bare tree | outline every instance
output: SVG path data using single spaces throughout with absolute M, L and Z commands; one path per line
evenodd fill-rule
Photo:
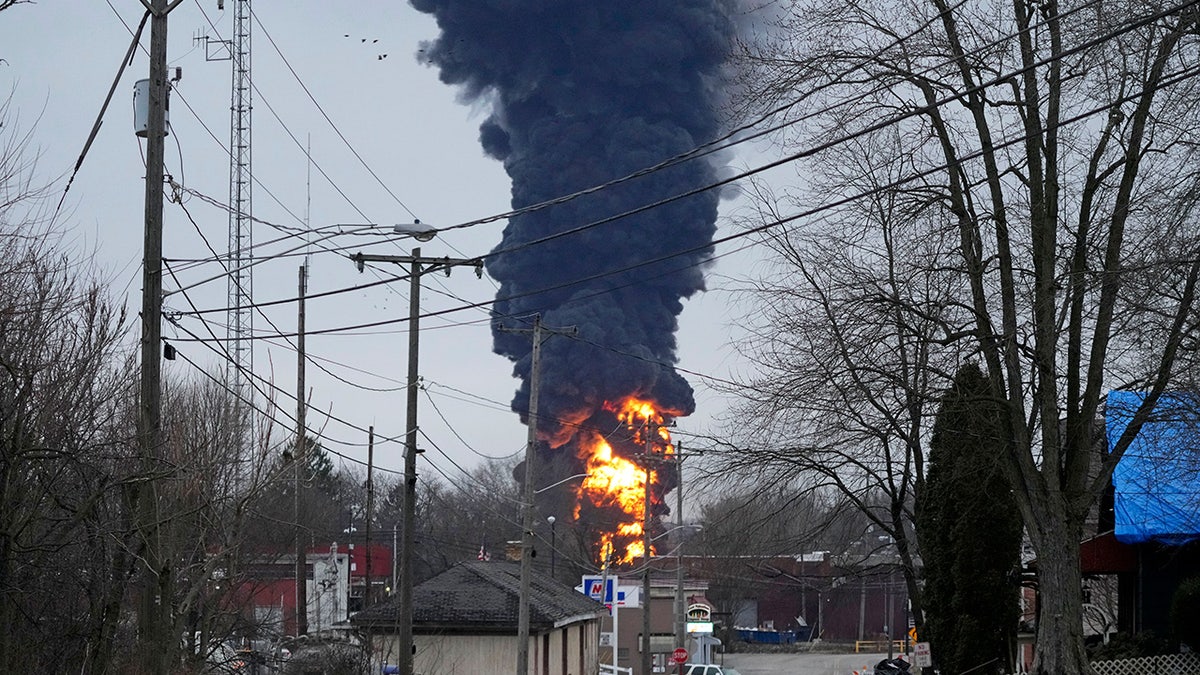
M 109 298 L 88 254 L 72 249 L 62 229 L 48 222 L 48 190 L 37 186 L 35 166 L 26 158 L 29 135 L 19 135 L 14 127 L 0 124 L 0 381 L 0 617 L 0 672 L 35 669 L 50 672 L 136 672 L 141 665 L 130 661 L 133 641 L 130 598 L 142 545 L 133 523 L 133 496 L 148 477 L 136 458 L 136 392 L 128 374 L 137 370 L 123 308 Z M 262 448 L 243 447 L 227 390 L 218 380 L 168 382 L 164 405 L 164 442 L 160 475 L 168 475 L 154 503 L 168 563 L 180 583 L 166 613 L 175 621 L 163 631 L 172 638 L 163 647 L 172 662 L 183 636 L 224 638 L 237 624 L 229 618 L 217 579 L 237 572 L 249 502 L 269 481 L 269 428 L 261 432 Z
M 130 366 L 121 344 L 124 312 L 106 296 L 104 283 L 95 276 L 89 257 L 65 245 L 60 232 L 44 221 L 46 190 L 36 187 L 34 167 L 26 153 L 28 137 L 0 123 L 0 276 L 4 280 L 0 287 L 0 671 L 32 670 L 100 672 L 107 667 L 118 639 L 122 602 L 132 571 L 127 513 L 123 510 L 123 494 L 130 471 L 124 410 L 129 393 L 124 373 Z M 6 106 L 0 104 L 0 121 L 5 120 Z
M 834 490 L 891 539 L 902 565 L 915 622 L 923 621 L 918 562 L 912 528 L 914 496 L 923 483 L 926 423 L 930 410 L 961 358 L 946 327 L 957 299 L 965 293 L 964 283 L 938 270 L 951 264 L 954 248 L 941 237 L 935 193 L 921 188 L 905 192 L 880 190 L 906 173 L 914 161 L 899 135 L 889 131 L 871 135 L 824 155 L 815 164 L 811 190 L 804 195 L 778 196 L 763 182 L 751 185 L 757 211 L 744 219 L 750 224 L 774 221 L 799 202 L 848 189 L 872 194 L 828 213 L 815 228 L 767 232 L 761 240 L 775 255 L 773 265 L 741 291 L 748 313 L 741 319 L 751 336 L 739 346 L 756 370 L 731 390 L 742 398 L 731 414 L 731 445 L 714 455 L 719 476 L 730 472 L 754 475 L 760 483 L 804 484 L 818 491 Z
M 1196 337 L 1195 284 L 1200 273 L 1195 146 L 1197 11 L 1192 3 L 956 3 L 932 0 L 927 3 L 875 2 L 834 5 L 803 1 L 783 3 L 774 41 L 748 48 L 746 64 L 753 83 L 746 109 L 781 109 L 780 118 L 794 123 L 785 140 L 805 148 L 834 147 L 842 169 L 829 172 L 828 156 L 804 167 L 801 180 L 821 183 L 820 195 L 793 193 L 807 207 L 894 197 L 910 205 L 926 199 L 925 217 L 901 216 L 898 240 L 946 252 L 923 261 L 933 288 L 956 291 L 942 303 L 926 304 L 924 294 L 882 295 L 905 317 L 927 319 L 936 330 L 912 335 L 912 352 L 943 347 L 982 361 L 997 400 L 1005 401 L 1005 471 L 1038 558 L 1041 598 L 1034 669 L 1037 673 L 1091 672 L 1083 649 L 1078 548 L 1087 514 L 1162 392 L 1174 384 L 1175 362 Z M 789 236 L 831 244 L 822 250 L 836 256 L 820 270 L 854 257 L 842 241 L 880 240 L 878 225 L 841 206 L 798 221 Z M 1149 393 L 1123 436 L 1110 450 L 1091 442 L 1104 390 L 1130 387 Z M 859 342 L 848 349 L 830 380 L 869 369 L 877 353 Z M 922 443 L 927 432 L 909 425 L 910 434 L 876 440 L 880 475 L 906 468 L 889 460 L 888 441 Z M 920 263 L 914 249 L 867 264 L 867 279 L 888 279 L 892 260 Z M 826 296 L 839 295 L 837 280 L 820 278 L 809 268 L 796 278 Z M 903 361 L 893 352 L 880 374 L 898 378 Z M 856 141 L 864 156 L 848 162 L 846 139 Z M 904 166 L 896 180 L 885 171 L 897 156 Z M 866 175 L 877 176 L 878 189 L 861 190 Z M 929 411 L 908 412 L 911 424 Z M 781 379 L 791 372 L 786 366 L 772 371 Z M 865 470 L 846 458 L 851 474 Z M 897 142 L 878 143 L 885 132 Z
M 187 380 L 167 382 L 164 400 L 164 461 L 172 467 L 172 479 L 159 503 L 168 557 L 176 564 L 177 587 L 172 614 L 176 621 L 169 634 L 182 636 L 189 648 L 186 658 L 197 661 L 207 655 L 210 646 L 232 637 L 252 637 L 258 632 L 257 618 L 244 615 L 237 603 L 244 598 L 232 595 L 247 557 L 256 553 L 250 543 L 258 541 L 247 533 L 251 505 L 282 469 L 269 460 L 272 448 L 269 424 L 253 436 L 260 441 L 259 447 L 246 447 L 242 430 L 246 428 L 239 417 L 245 408 L 235 405 L 231 390 L 220 380 L 200 373 Z
M 418 495 L 416 568 L 418 578 L 427 579 L 462 561 L 476 559 L 481 546 L 498 558 L 503 556 L 505 542 L 519 537 L 519 487 L 513 476 L 515 461 L 486 460 L 467 474 L 461 474 L 446 478 L 421 480 Z M 394 504 L 399 495 L 398 491 L 389 496 L 388 503 Z M 548 549 L 539 543 L 538 552 Z

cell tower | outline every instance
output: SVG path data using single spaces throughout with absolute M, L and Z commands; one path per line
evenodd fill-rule
M 227 365 L 227 381 L 237 393 L 244 414 L 253 399 L 249 378 L 253 370 L 252 311 L 253 283 L 251 262 L 253 250 L 252 222 L 251 75 L 251 47 L 250 0 L 233 0 L 233 37 L 229 47 L 232 67 L 230 142 L 228 260 L 228 291 L 227 331 L 229 354 Z M 253 424 L 248 424 L 243 436 L 249 445 L 253 443 Z M 243 414 L 238 417 L 247 421 L 250 416 Z

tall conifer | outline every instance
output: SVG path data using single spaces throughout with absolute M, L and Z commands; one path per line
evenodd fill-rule
M 976 364 L 968 364 L 957 372 L 953 386 L 943 394 L 930 446 L 929 466 L 923 492 L 917 498 L 917 532 L 924 566 L 926 617 L 920 638 L 929 641 L 936 665 L 943 672 L 1010 673 L 1019 612 L 1017 587 L 1011 582 L 1011 572 L 1018 566 L 1022 531 L 1021 520 L 1010 489 L 997 464 L 1004 449 L 1000 402 L 996 401 L 988 381 Z

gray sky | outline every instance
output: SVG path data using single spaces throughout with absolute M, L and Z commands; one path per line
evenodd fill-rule
M 438 35 L 432 19 L 401 2 L 336 3 L 296 0 L 255 5 L 252 32 L 254 218 L 288 230 L 255 224 L 256 255 L 278 255 L 299 245 L 296 239 L 265 245 L 308 224 L 315 230 L 337 223 L 386 225 L 418 219 L 442 227 L 508 211 L 509 181 L 499 163 L 484 157 L 476 138 L 484 110 L 457 102 L 455 91 L 437 81 L 436 71 L 415 61 L 420 43 Z M 0 90 L 13 96 L 11 123 L 32 132 L 44 181 L 70 173 L 144 10 L 137 0 L 100 2 L 49 2 L 17 6 L 0 13 Z M 167 310 L 216 309 L 226 307 L 226 283 L 217 264 L 192 265 L 182 261 L 211 257 L 205 238 L 221 254 L 227 247 L 228 215 L 204 198 L 227 204 L 231 62 L 208 60 L 196 37 L 231 38 L 233 1 L 185 0 L 169 17 L 168 61 L 184 73 L 172 96 L 166 154 L 167 173 L 195 193 L 165 207 L 164 257 L 171 259 L 187 292 L 168 296 Z M 429 389 L 420 401 L 422 472 L 457 477 L 485 456 L 506 457 L 522 451 L 526 430 L 507 406 L 517 385 L 507 360 L 492 353 L 486 309 L 467 309 L 422 322 L 420 371 Z M 308 427 L 332 450 L 365 461 L 367 426 L 375 425 L 377 439 L 376 462 L 383 469 L 401 470 L 407 327 L 399 323 L 363 330 L 311 334 L 306 349 L 337 378 L 310 365 L 306 374 L 312 401 Z M 117 89 L 99 134 L 66 200 L 67 224 L 81 249 L 94 249 L 118 293 L 128 293 L 131 312 L 139 308 L 145 144 L 132 133 L 133 82 L 148 75 L 147 52 L 140 48 Z M 687 303 L 679 335 L 681 368 L 725 378 L 739 363 L 729 346 L 729 295 L 712 291 Z M 325 331 L 407 316 L 407 281 L 310 300 L 306 316 L 309 331 Z M 310 295 L 387 278 L 387 266 L 360 275 L 343 255 L 356 251 L 406 255 L 412 242 L 369 236 L 338 236 L 311 245 Z M 422 310 L 428 313 L 492 299 L 497 285 L 462 267 L 449 276 L 423 276 Z M 288 415 L 294 414 L 296 354 L 286 339 L 256 340 L 254 372 L 283 390 L 274 401 Z M 423 255 L 474 257 L 497 245 L 503 221 L 456 231 L 421 245 Z M 257 303 L 296 297 L 299 257 L 287 254 L 255 267 L 254 296 Z M 697 413 L 679 421 L 679 438 L 708 431 L 727 403 L 695 376 L 685 375 L 696 391 Z M 292 333 L 297 325 L 294 302 L 265 308 L 254 319 L 256 334 Z M 187 331 L 224 337 L 224 312 L 179 319 Z M 218 373 L 222 360 L 203 344 L 173 340 L 182 355 Z M 168 375 L 194 374 L 195 369 L 182 359 L 165 363 Z M 722 258 L 711 272 L 731 275 L 734 263 Z M 166 338 L 187 338 L 184 332 L 166 323 Z M 167 274 L 167 290 L 180 286 Z M 148 24 L 141 45 L 150 44 Z M 304 156 L 310 142 L 312 165 Z

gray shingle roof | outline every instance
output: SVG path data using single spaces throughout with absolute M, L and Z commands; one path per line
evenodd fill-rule
M 415 587 L 413 594 L 413 631 L 420 632 L 453 630 L 463 632 L 516 633 L 518 624 L 520 563 L 503 561 L 471 562 L 462 563 Z M 548 630 L 566 620 L 593 618 L 605 614 L 604 606 L 566 585 L 553 580 L 542 574 L 534 573 L 531 579 L 530 598 L 530 626 L 533 631 Z M 398 598 L 393 598 L 385 604 L 357 613 L 350 619 L 353 626 L 373 626 L 384 631 L 398 619 Z

